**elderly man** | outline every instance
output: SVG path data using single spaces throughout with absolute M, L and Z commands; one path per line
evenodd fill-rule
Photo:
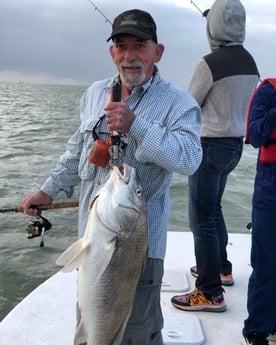
M 81 100 L 80 114 L 82 123 L 68 143 L 67 148 L 48 178 L 39 190 L 25 197 L 22 203 L 25 213 L 36 216 L 38 211 L 29 207 L 33 205 L 50 204 L 59 191 L 65 191 L 68 196 L 72 195 L 74 186 L 80 183 L 79 236 L 83 234 L 86 225 L 91 202 L 101 186 L 108 178 L 112 162 L 101 161 L 92 156 L 88 157 L 96 138 L 106 143 L 111 131 L 115 131 L 120 137 L 120 160 L 135 168 L 145 193 L 147 208 L 148 230 L 148 260 L 137 286 L 135 301 L 121 344 L 163 345 L 161 330 L 163 326 L 163 319 L 160 304 L 160 293 L 163 270 L 163 260 L 165 255 L 167 226 L 170 210 L 169 187 L 173 172 L 189 175 L 194 173 L 200 164 L 202 153 L 199 135 L 200 119 L 200 108 L 190 95 L 162 78 L 156 65 L 162 57 L 164 46 L 158 42 L 155 22 L 150 14 L 142 10 L 134 9 L 119 14 L 114 21 L 111 35 L 108 40 L 112 40 L 110 51 L 112 59 L 118 70 L 118 74 L 113 77 L 93 83 L 84 94 Z M 121 93 L 119 102 L 115 102 L 109 98 L 114 84 L 121 84 Z

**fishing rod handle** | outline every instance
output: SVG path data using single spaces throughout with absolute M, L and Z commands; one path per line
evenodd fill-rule
M 47 205 L 31 205 L 30 209 L 31 208 L 34 208 L 41 211 L 46 210 L 56 209 L 69 208 L 77 207 L 79 206 L 79 202 L 78 201 L 75 201 L 71 202 L 67 202 L 55 203 Z M 14 208 L 15 213 L 16 212 L 20 212 L 23 213 L 23 208 L 20 206 L 18 206 Z
M 116 131 L 113 131 L 112 134 L 111 138 L 112 152 L 112 159 L 113 163 L 118 162 L 120 157 L 119 151 L 120 143 L 120 133 Z M 115 102 L 120 102 L 121 100 L 121 86 L 118 82 L 116 83 L 115 83 L 112 89 L 112 101 Z

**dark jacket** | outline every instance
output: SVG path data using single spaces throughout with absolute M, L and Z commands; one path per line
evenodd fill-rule
M 270 84 L 264 84 L 257 92 L 253 100 L 250 113 L 249 134 L 250 142 L 255 148 L 260 147 L 266 143 L 272 132 L 276 127 L 276 92 Z M 269 208 L 276 207 L 276 163 L 270 164 L 260 164 L 258 159 L 255 181 L 255 185 L 253 197 L 253 206 L 260 208 Z

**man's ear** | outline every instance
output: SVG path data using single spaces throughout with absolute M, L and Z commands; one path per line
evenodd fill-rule
M 114 45 L 112 45 L 114 44 L 110 45 L 109 50 L 110 54 L 113 60 L 114 54 Z
M 160 60 L 162 56 L 165 49 L 165 46 L 162 44 L 160 43 L 156 45 L 156 57 L 155 61 L 157 64 Z

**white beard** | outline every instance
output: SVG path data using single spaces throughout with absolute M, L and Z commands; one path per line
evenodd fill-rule
M 120 77 L 123 83 L 130 87 L 133 87 L 138 86 L 142 84 L 146 78 L 146 75 L 144 71 L 143 67 L 144 66 L 139 63 L 132 63 L 126 64 L 122 63 L 122 64 L 120 67 Z M 125 67 L 141 67 L 141 72 L 138 74 L 134 74 L 126 72 L 123 70 L 122 65 Z

